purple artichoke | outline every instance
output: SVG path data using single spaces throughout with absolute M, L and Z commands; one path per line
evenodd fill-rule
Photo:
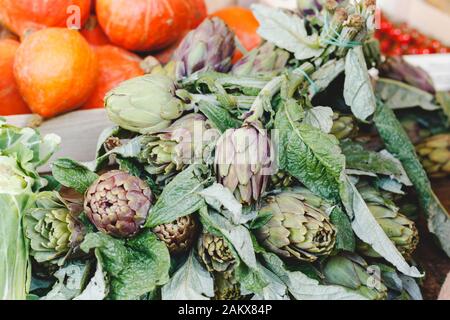
M 274 44 L 267 42 L 260 47 L 252 51 L 240 60 L 233 66 L 232 73 L 238 76 L 252 76 L 257 75 L 266 76 L 264 75 L 275 76 L 284 70 L 290 58 L 290 54 L 285 50 L 277 48 Z
M 266 188 L 268 180 L 271 174 L 272 165 L 271 156 L 272 151 L 269 137 L 264 133 L 251 126 L 247 126 L 239 129 L 230 129 L 219 139 L 216 149 L 215 165 L 216 169 L 217 181 L 222 184 L 234 193 L 236 197 L 244 204 L 251 204 L 259 200 Z
M 116 170 L 105 173 L 87 190 L 84 206 L 86 214 L 92 223 L 101 231 L 109 235 L 120 238 L 126 238 L 131 237 L 138 233 L 141 227 L 145 224 L 148 214 L 153 202 L 153 196 L 151 190 L 144 181 L 125 172 Z
M 414 66 L 405 61 L 402 57 L 390 57 L 381 65 L 379 69 L 381 78 L 383 77 L 399 81 L 405 82 L 410 85 L 435 95 L 435 90 L 434 85 L 432 80 L 426 71 L 419 67 Z
M 226 73 L 232 68 L 232 58 L 235 51 L 235 47 L 234 34 L 220 18 L 212 18 L 204 21 L 197 29 L 190 32 L 184 39 L 174 54 L 174 59 L 177 63 L 176 70 L 176 75 L 177 79 L 182 79 L 196 72 L 209 70 Z

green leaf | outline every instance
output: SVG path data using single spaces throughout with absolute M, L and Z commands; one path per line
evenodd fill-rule
M 328 88 L 330 84 L 342 74 L 345 70 L 345 62 L 344 58 L 339 60 L 331 60 L 326 63 L 311 75 L 311 80 L 314 82 L 315 86 L 309 86 L 309 93 L 311 99 L 318 93 L 323 91 Z
M 405 259 L 381 227 L 369 209 L 364 199 L 355 186 L 350 180 L 348 176 L 344 176 L 342 181 L 341 194 L 341 198 L 347 212 L 352 218 L 352 228 L 359 239 L 368 244 L 380 255 L 395 266 L 398 270 L 407 275 L 414 277 L 420 277 L 422 276 L 416 267 L 409 266 Z
M 356 241 L 354 233 L 352 229 L 351 223 L 348 217 L 345 212 L 343 212 L 341 208 L 335 207 L 331 213 L 330 217 L 332 224 L 336 227 L 337 231 L 336 246 L 334 247 L 338 250 L 353 252 L 355 251 Z
M 340 183 L 339 179 L 345 168 L 345 158 L 341 152 L 338 141 L 334 136 L 326 134 L 319 129 L 312 127 L 311 125 L 298 123 L 301 118 L 301 109 L 295 101 L 289 101 L 281 105 L 276 117 L 275 128 L 278 129 L 279 160 L 281 169 L 287 171 L 301 182 L 314 193 L 330 200 L 337 200 L 339 196 L 338 192 Z
M 200 165 L 192 165 L 178 175 L 164 188 L 163 192 L 157 202 L 150 211 L 149 217 L 145 226 L 151 228 L 166 223 L 170 223 L 181 217 L 189 215 L 196 212 L 205 205 L 204 197 L 199 194 L 204 188 L 206 182 L 202 176 L 207 168 Z
M 267 224 L 272 218 L 273 217 L 273 213 L 268 211 L 264 211 L 262 214 L 260 210 L 260 212 L 258 212 L 258 216 L 252 221 L 249 227 L 250 230 L 256 230 L 261 228 Z
M 428 111 L 432 111 L 440 109 L 440 107 L 432 102 L 435 100 L 433 95 L 427 92 L 399 81 L 381 78 L 377 81 L 376 90 L 377 95 L 389 106 L 393 109 L 400 109 L 416 107 L 420 107 Z
M 160 242 L 154 234 L 150 232 L 144 232 L 134 238 L 127 241 L 112 238 L 102 233 L 88 234 L 81 246 L 82 251 L 88 252 L 92 249 L 96 248 L 96 255 L 101 257 L 101 262 L 103 267 L 110 279 L 110 291 L 109 298 L 115 300 L 129 300 L 136 299 L 162 285 L 169 281 L 170 255 L 166 246 L 163 242 Z
M 50 292 L 46 296 L 41 298 L 41 300 L 71 300 L 80 294 L 85 287 L 91 270 L 89 262 L 81 263 L 83 262 L 72 262 L 57 271 L 53 276 L 56 277 L 57 281 Z
M 428 227 L 431 232 L 436 235 L 443 250 L 450 256 L 450 216 L 432 189 L 431 184 L 426 173 L 417 157 L 414 146 L 409 139 L 406 133 L 392 110 L 387 106 L 379 104 L 374 120 L 377 128 L 389 151 L 397 157 L 402 163 L 417 192 L 422 208 L 428 219 Z
M 385 157 L 380 153 L 372 151 L 366 150 L 363 145 L 348 140 L 341 143 L 342 150 L 346 158 L 346 162 L 347 168 L 371 172 L 373 173 L 391 176 L 396 176 L 401 174 L 401 166 L 394 161 Z
M 346 104 L 350 106 L 354 115 L 360 120 L 364 121 L 374 113 L 376 108 L 376 101 L 364 56 L 363 51 L 361 46 L 357 46 L 357 47 L 350 49 L 347 55 L 346 60 L 345 73 L 346 75 L 344 87 L 344 96 Z
M 364 297 L 356 293 L 351 292 L 339 286 L 334 286 L 322 285 L 316 280 L 310 278 L 298 271 L 288 271 L 282 260 L 274 254 L 270 253 L 263 254 L 264 261 L 268 269 L 276 275 L 287 287 L 291 295 L 298 300 L 366 300 Z
M 162 300 L 208 300 L 214 296 L 214 281 L 210 273 L 200 264 L 195 256 L 195 252 L 193 249 L 184 265 L 173 275 L 171 279 L 162 289 Z
M 255 16 L 260 24 L 258 31 L 259 35 L 266 40 L 273 43 L 278 47 L 293 53 L 298 60 L 304 60 L 320 56 L 324 50 L 320 47 L 318 34 L 309 35 L 306 29 L 305 22 L 300 16 L 284 10 L 263 5 L 254 5 L 252 8 Z
M 27 209 L 33 206 L 34 202 L 34 194 L 25 194 L 16 196 L 4 194 L 0 194 L 0 289 L 0 299 L 5 300 L 24 300 L 27 296 L 31 274 L 29 259 L 29 251 L 22 226 L 23 215 Z
M 199 109 L 214 125 L 217 129 L 223 133 L 229 129 L 238 128 L 242 125 L 242 122 L 236 119 L 231 115 L 227 109 L 215 105 L 203 100 L 199 102 Z
M 87 190 L 99 177 L 97 174 L 91 171 L 86 167 L 79 163 L 73 160 L 64 158 L 54 161 L 52 168 L 52 172 L 55 179 L 61 184 L 66 187 L 74 189 L 81 194 L 84 194 Z
M 263 266 L 259 263 L 257 263 L 263 277 L 268 284 L 263 290 L 261 294 L 256 294 L 251 300 L 290 300 L 287 290 L 287 286 L 272 272 L 268 269 Z
M 94 275 L 89 282 L 86 287 L 81 294 L 74 298 L 73 300 L 87 300 L 91 301 L 96 300 L 104 300 L 107 296 L 109 292 L 109 288 L 107 280 L 107 276 L 103 269 L 101 261 L 101 257 L 102 256 L 98 255 L 97 260 L 97 264 L 96 271 Z
M 121 170 L 141 179 L 146 182 L 151 189 L 153 193 L 159 195 L 161 192 L 160 188 L 154 180 L 150 174 L 148 174 L 143 165 L 136 160 L 132 158 L 122 158 L 121 156 L 117 156 L 116 160 L 119 165 L 120 169 Z

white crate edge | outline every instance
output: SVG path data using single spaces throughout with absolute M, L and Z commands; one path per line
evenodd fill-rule
M 37 128 L 43 135 L 53 133 L 59 135 L 62 140 L 61 146 L 53 158 L 49 161 L 49 165 L 40 168 L 39 172 L 48 172 L 51 170 L 50 165 L 55 158 L 67 157 L 82 162 L 90 161 L 94 159 L 96 150 L 97 140 L 101 132 L 114 124 L 109 121 L 105 109 L 96 109 L 92 110 L 75 111 L 43 122 L 41 126 Z M 32 119 L 32 115 L 18 115 L 16 116 L 9 116 L 5 117 L 8 124 L 24 127 L 28 125 L 30 120 Z

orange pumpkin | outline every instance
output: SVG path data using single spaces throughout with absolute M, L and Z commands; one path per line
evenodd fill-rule
M 259 46 L 261 42 L 261 37 L 257 34 L 257 30 L 259 27 L 259 23 L 254 16 L 251 10 L 241 7 L 229 7 L 219 10 L 211 15 L 221 18 L 235 33 L 237 37 L 245 49 L 249 51 Z M 237 50 L 234 59 L 235 62 L 242 57 L 242 53 Z
M 78 31 L 61 28 L 48 28 L 36 32 L 26 37 L 17 51 L 14 66 L 14 74 L 21 94 L 33 112 L 47 118 L 75 109 L 85 103 L 95 88 L 97 82 L 98 68 L 96 55 L 88 43 Z
M 190 17 L 191 24 L 188 29 L 194 29 L 200 25 L 207 16 L 207 7 L 205 1 L 206 0 L 188 0 L 191 5 L 191 19 Z
M 153 56 L 162 64 L 166 64 L 172 60 L 173 56 L 174 53 L 184 39 L 184 37 L 188 34 L 189 30 L 185 30 L 181 35 L 179 39 L 174 43 L 168 47 L 155 53 L 153 53 Z
M 129 79 L 143 75 L 144 73 L 140 66 L 142 59 L 138 56 L 118 47 L 109 45 L 95 47 L 94 49 L 96 53 L 99 65 L 99 74 L 97 86 L 93 93 L 82 109 L 87 109 L 102 108 L 104 105 L 104 97 L 108 92 L 122 82 Z
M 47 27 L 66 27 L 68 22 L 72 22 L 72 18 L 75 14 L 79 13 L 80 22 L 82 26 L 89 16 L 90 6 L 90 0 L 54 0 L 50 1 L 46 0 L 0 0 L 0 22 L 4 24 L 10 30 L 22 37 L 31 32 Z M 79 7 L 79 12 L 70 10 L 70 6 Z
M 4 39 L 0 41 L 0 113 L 1 116 L 5 116 L 19 114 L 26 114 L 31 112 L 19 93 L 14 77 L 13 70 L 14 59 L 16 52 L 20 45 L 20 42 L 10 39 Z
M 95 16 L 91 16 L 87 22 L 84 27 L 80 32 L 88 42 L 92 45 L 105 45 L 110 44 L 110 42 L 108 38 L 101 28 Z
M 166 47 L 173 43 L 178 39 L 181 32 L 192 27 L 193 12 L 193 8 L 198 9 L 197 0 L 193 3 L 185 0 L 117 0 L 113 1 L 109 0 L 97 0 L 96 9 L 98 19 L 100 24 L 112 43 L 132 51 L 155 51 Z

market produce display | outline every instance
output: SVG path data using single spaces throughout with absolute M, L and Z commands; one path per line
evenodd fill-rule
M 61 97 L 64 88 L 70 102 L 53 106 L 41 104 L 40 96 L 24 95 L 31 108 L 45 115 L 86 102 L 95 89 L 97 102 L 105 92 L 104 104 L 112 125 L 98 137 L 96 157 L 86 164 L 67 158 L 53 160 L 51 175 L 40 176 L 36 170 L 49 160 L 61 141 L 56 135 L 42 136 L 35 129 L 14 127 L 0 121 L 0 212 L 2 247 L 0 251 L 0 299 L 86 300 L 422 300 L 420 281 L 425 275 L 413 256 L 420 240 L 415 217 L 403 205 L 409 194 L 418 199 L 429 228 L 444 252 L 450 256 L 450 217 L 432 190 L 428 176 L 448 176 L 450 95 L 435 91 L 428 74 L 399 58 L 387 59 L 381 56 L 375 34 L 375 1 L 324 1 L 322 6 L 301 7 L 295 12 L 259 5 L 252 6 L 260 43 L 233 63 L 240 45 L 231 23 L 217 14 L 199 23 L 204 11 L 188 11 L 186 1 L 169 1 L 177 10 L 161 9 L 163 15 L 176 12 L 191 16 L 175 16 L 168 27 L 155 17 L 143 19 L 152 0 L 127 11 L 114 6 L 122 1 L 96 1 L 99 20 L 111 42 L 136 50 L 165 47 L 177 41 L 172 35 L 200 24 L 182 39 L 169 63 L 161 65 L 148 58 L 144 60 L 110 44 L 91 48 L 78 31 L 50 27 L 26 37 L 14 65 L 22 95 L 32 86 Z M 39 37 L 48 37 L 58 44 L 61 32 L 71 39 L 76 52 L 59 49 L 60 61 L 76 64 L 81 57 L 91 65 L 79 69 L 84 82 L 64 73 L 64 86 L 49 88 L 43 77 L 22 76 L 21 64 L 31 65 L 24 70 L 31 70 L 49 47 L 39 45 Z M 140 38 L 135 28 L 147 29 L 154 22 L 162 29 L 158 37 Z M 142 17 L 141 25 L 122 23 L 133 14 Z M 86 85 L 96 71 L 104 84 Z M 85 91 L 82 99 L 69 93 Z M 134 35 L 125 37 L 124 29 Z

